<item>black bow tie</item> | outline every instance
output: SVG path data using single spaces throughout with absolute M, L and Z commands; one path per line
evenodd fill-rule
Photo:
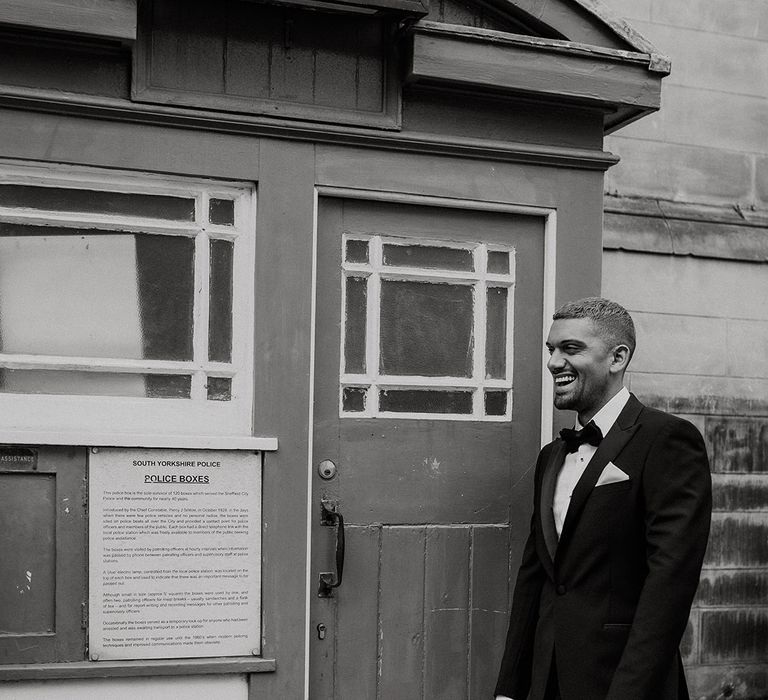
M 601 430 L 593 421 L 589 421 L 583 429 L 579 430 L 565 428 L 560 431 L 560 436 L 566 444 L 567 449 L 569 453 L 576 452 L 581 444 L 589 444 L 594 446 L 598 446 L 603 438 Z

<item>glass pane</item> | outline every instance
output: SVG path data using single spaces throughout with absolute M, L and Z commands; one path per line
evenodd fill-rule
M 162 398 L 190 398 L 191 384 L 191 375 L 181 375 L 139 374 L 36 369 L 30 370 L 0 369 L 0 392 L 7 393 L 137 397 Z
M 380 372 L 385 375 L 408 375 L 469 377 L 472 373 L 473 341 L 473 287 L 466 285 L 383 280 L 381 286 L 381 325 Z
M 209 220 L 211 224 L 226 225 L 234 225 L 234 200 L 210 198 L 209 203 Z
M 489 416 L 503 416 L 506 414 L 507 400 L 507 391 L 486 391 L 484 396 L 485 410 L 485 414 Z
M 437 414 L 472 414 L 472 391 L 457 391 L 389 389 L 380 391 L 379 396 L 379 410 L 385 412 L 433 413 Z
M 361 374 L 366 372 L 366 314 L 367 280 L 364 278 L 346 277 L 346 296 L 345 309 L 346 319 L 344 345 L 345 373 Z
M 385 265 L 414 267 L 432 269 L 438 269 L 468 271 L 474 271 L 473 255 L 471 250 L 457 249 L 438 246 L 383 244 L 383 259 Z
M 145 375 L 146 392 L 146 396 L 150 398 L 182 398 L 189 399 L 191 394 L 191 375 L 167 375 L 149 374 Z
M 507 252 L 497 251 L 488 251 L 487 270 L 489 273 L 502 274 L 509 274 L 509 255 Z
M 347 240 L 346 245 L 346 251 L 345 258 L 346 262 L 355 263 L 368 263 L 369 259 L 369 246 L 368 241 L 360 240 Z
M 506 379 L 506 347 L 507 325 L 507 308 L 508 288 L 487 288 L 487 318 L 486 341 L 486 378 Z
M 208 353 L 210 361 L 231 362 L 232 350 L 232 333 L 233 321 L 232 314 L 233 292 L 233 259 L 234 245 L 232 241 L 210 240 L 209 335 Z
M 116 192 L 6 184 L 0 186 L 0 206 L 38 209 L 50 211 L 134 216 L 177 221 L 195 221 L 195 199 L 161 195 Z
M 365 410 L 366 396 L 366 388 L 347 387 L 343 389 L 342 400 L 342 404 L 344 412 L 361 412 Z
M 231 400 L 231 378 L 223 377 L 208 377 L 207 384 L 207 400 L 227 401 Z
M 118 234 L 71 229 L 48 228 L 45 235 L 39 235 L 39 227 L 15 226 L 12 235 L 0 235 L 0 348 L 4 353 L 176 360 L 191 360 L 193 349 L 194 240 L 186 237 L 139 234 Z M 17 235 L 30 227 L 32 235 Z

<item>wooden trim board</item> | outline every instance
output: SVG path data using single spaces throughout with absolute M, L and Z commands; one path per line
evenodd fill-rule
M 0 23 L 30 28 L 58 31 L 130 42 L 135 41 L 137 33 L 137 0 L 78 0 L 4 0 L 0 5 Z

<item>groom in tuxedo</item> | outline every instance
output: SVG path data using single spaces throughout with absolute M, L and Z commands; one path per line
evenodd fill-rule
M 711 480 L 704 442 L 698 430 L 686 421 L 645 406 L 623 386 L 623 377 L 636 346 L 632 318 L 622 306 L 603 298 L 589 298 L 566 304 L 556 312 L 546 344 L 551 356 L 546 366 L 554 378 L 554 406 L 577 411 L 576 425 L 543 448 L 537 460 L 534 481 L 534 512 L 515 587 L 508 634 L 496 691 L 496 700 L 689 700 L 679 649 L 698 581 L 708 538 L 711 508 Z

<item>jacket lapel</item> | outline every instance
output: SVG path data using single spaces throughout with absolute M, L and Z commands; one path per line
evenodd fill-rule
M 637 421 L 643 406 L 633 394 L 630 398 L 620 414 L 616 422 L 603 439 L 573 491 L 563 528 L 557 548 L 562 551 L 573 530 L 590 495 L 595 487 L 600 475 L 608 462 L 616 458 L 639 427 Z
M 547 550 L 552 561 L 554 560 L 558 542 L 553 510 L 554 493 L 557 476 L 564 461 L 566 450 L 565 443 L 561 440 L 557 440 L 545 468 L 542 478 L 540 505 L 540 514 L 542 531 Z

